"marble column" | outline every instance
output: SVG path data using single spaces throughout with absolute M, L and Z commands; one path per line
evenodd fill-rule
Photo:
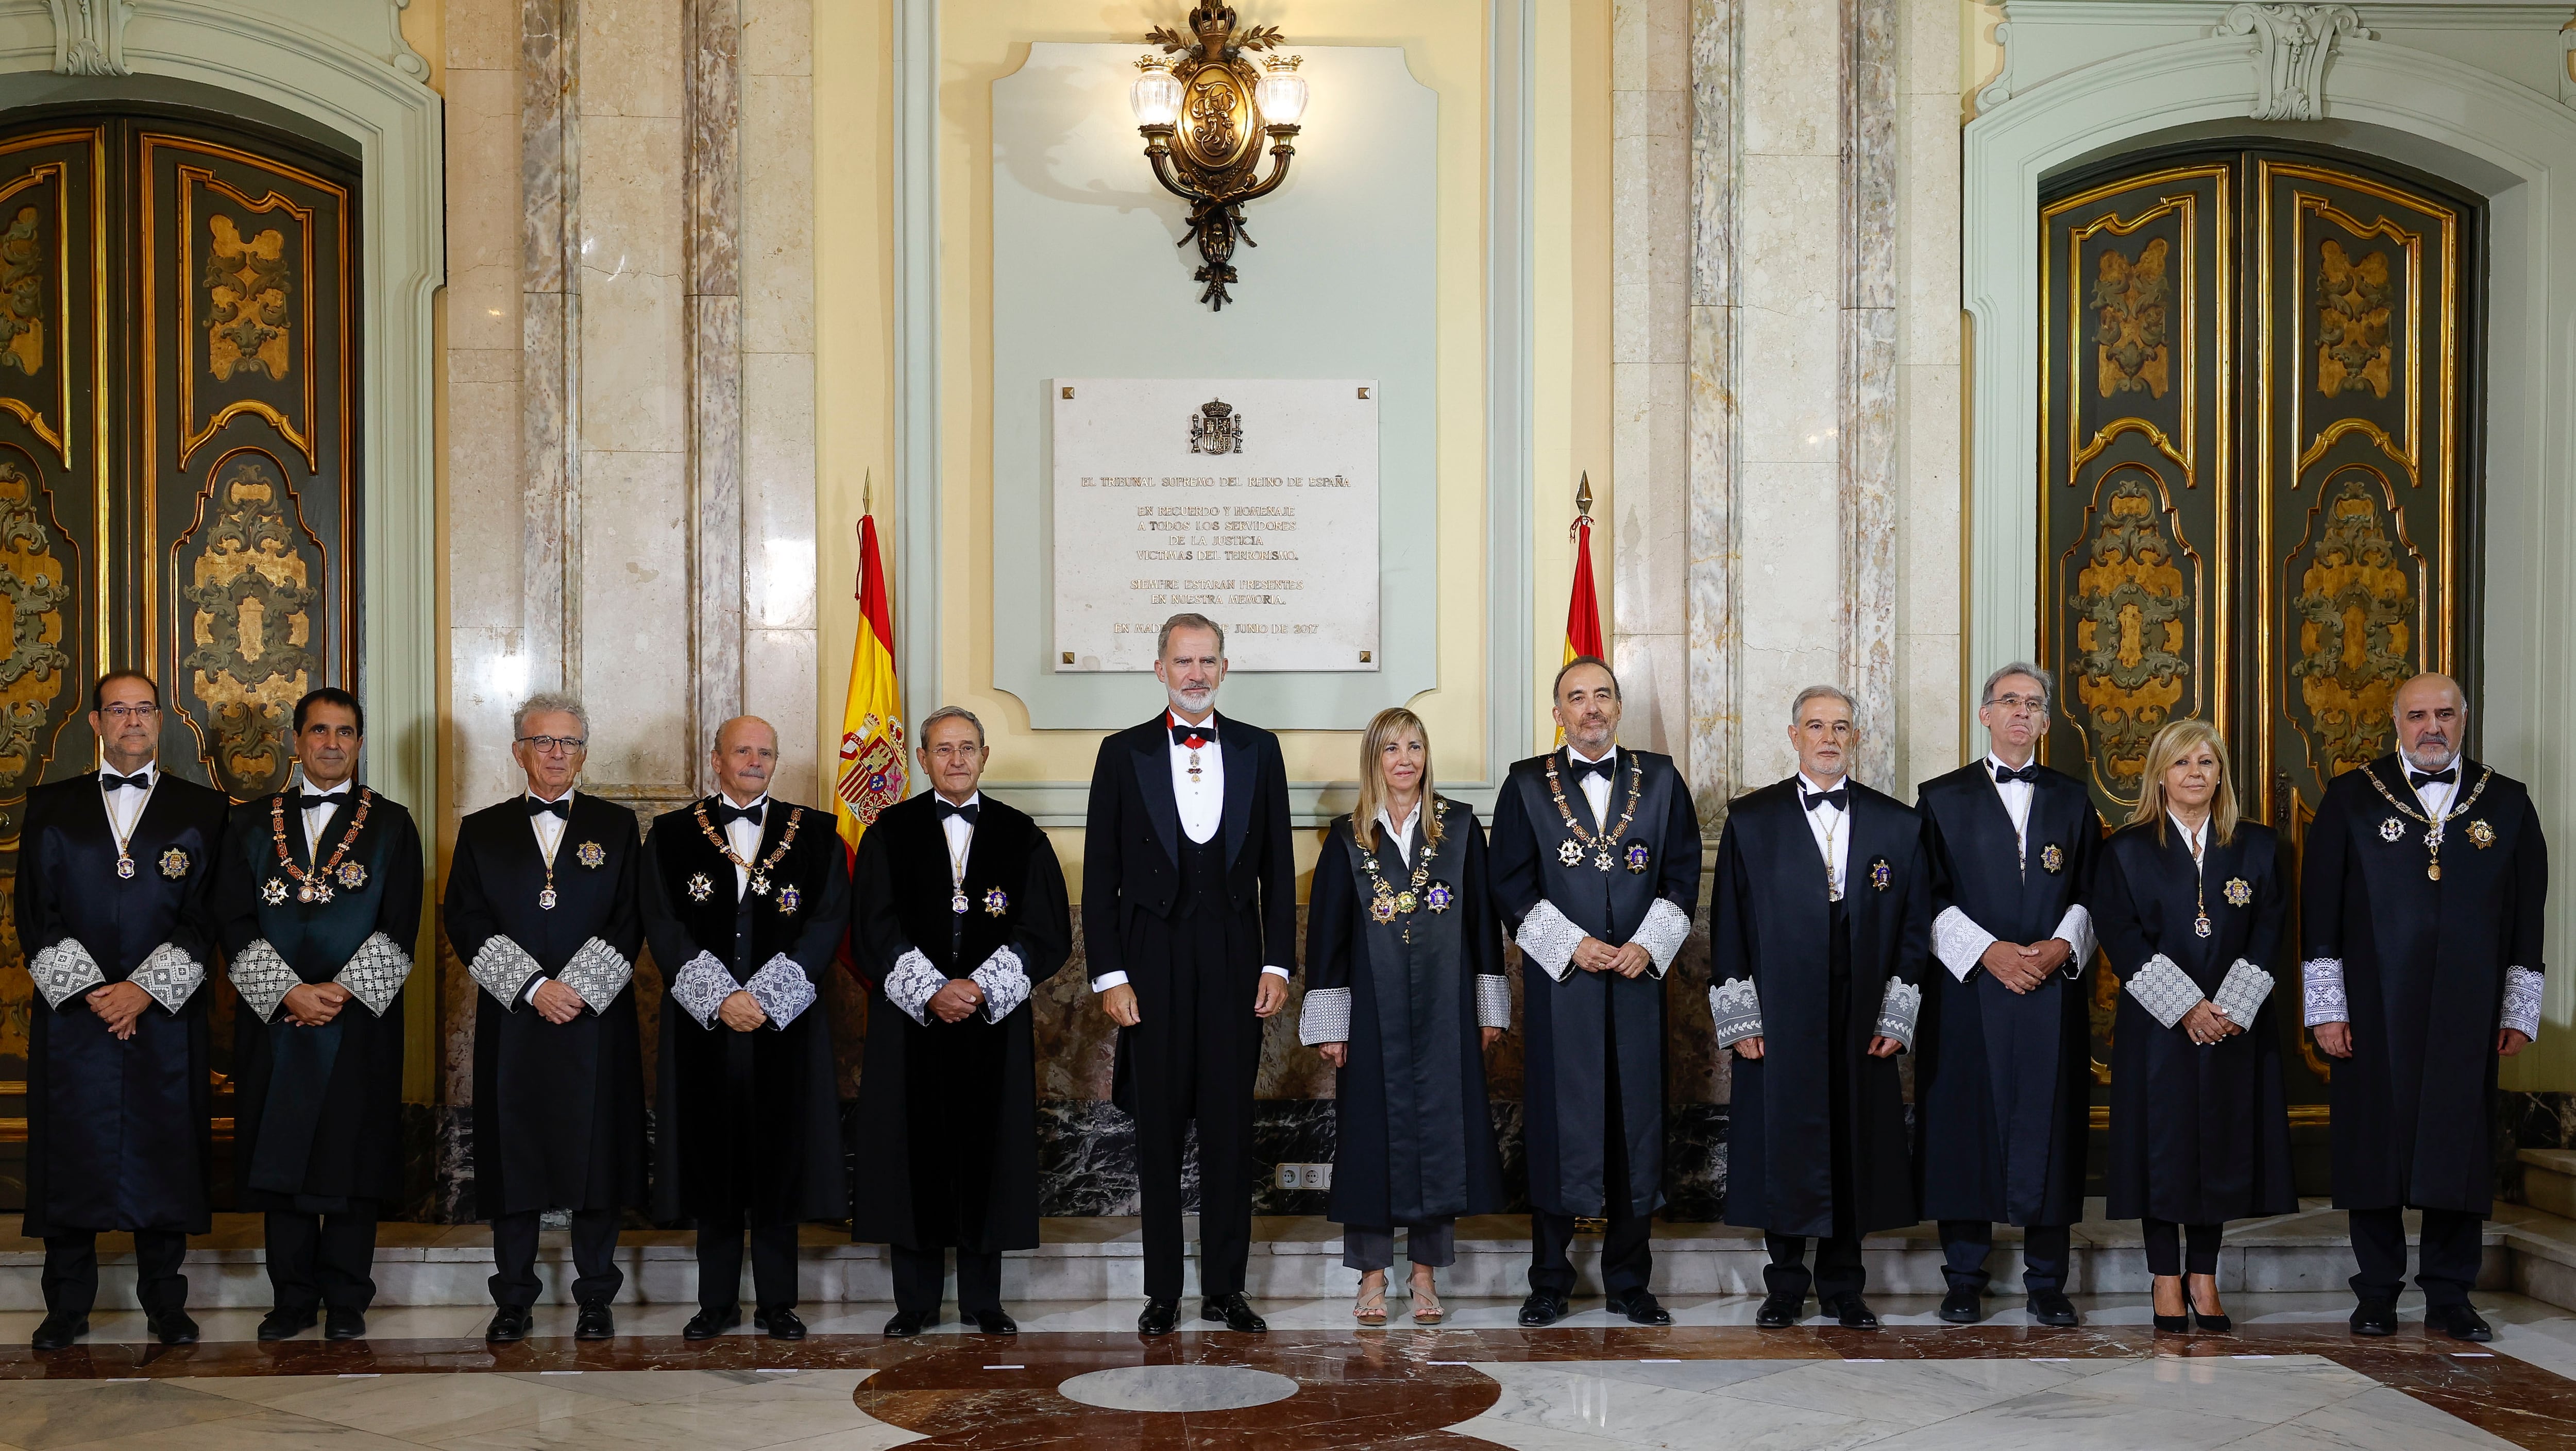
M 1913 794 L 1895 770 L 1901 724 L 1895 687 L 1897 453 L 1896 316 L 1897 41 L 1899 0 L 1843 0 L 1842 97 L 1843 298 L 1839 321 L 1840 505 L 1845 540 L 1842 656 L 1845 686 L 1853 693 L 1861 731 L 1855 775 L 1902 797 Z
M 1963 361 L 1959 228 L 1962 37 L 1959 10 L 1950 0 L 1898 0 L 1902 31 L 1897 144 L 1901 169 L 1896 190 L 1898 446 L 1901 469 L 1895 667 L 1902 710 L 1898 779 L 1917 783 L 1955 766 L 1962 757 L 1960 696 L 1977 682 L 1961 680 Z
M 1741 786 L 1739 685 L 1742 636 L 1736 598 L 1736 448 L 1738 421 L 1735 378 L 1738 131 L 1736 115 L 1743 11 L 1737 0 L 1693 0 L 1690 17 L 1690 191 L 1686 393 L 1685 606 L 1689 777 L 1702 820 L 1713 825 Z
M 742 307 L 738 242 L 741 225 L 741 118 L 738 77 L 742 0 L 682 0 L 685 175 L 683 207 L 688 440 L 691 631 L 695 701 L 687 731 L 693 748 L 722 721 L 742 712 L 743 674 Z M 715 788 L 711 756 L 703 749 L 691 749 L 692 792 L 704 795 Z

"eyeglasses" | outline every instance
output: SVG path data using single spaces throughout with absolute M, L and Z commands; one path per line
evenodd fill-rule
M 2007 694 L 1994 697 L 1986 703 L 1989 707 L 2002 709 L 2008 714 L 2043 713 L 2046 708 L 2046 698 Z
M 159 708 L 156 703 L 120 704 L 104 706 L 100 713 L 119 725 L 149 720 L 155 716 Z
M 520 737 L 518 743 L 530 746 L 534 751 L 545 754 L 578 752 L 586 748 L 586 739 L 579 737 L 541 736 Z

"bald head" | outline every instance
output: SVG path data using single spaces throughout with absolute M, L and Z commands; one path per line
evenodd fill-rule
M 2401 754 L 2412 768 L 2429 772 L 2447 768 L 2458 758 L 2464 743 L 2466 704 L 2463 692 L 2449 676 L 2429 672 L 2412 677 L 2398 688 L 2391 705 Z
M 725 721 L 718 729 L 711 759 L 720 790 L 737 806 L 746 805 L 767 792 L 778 754 L 778 738 L 774 727 L 759 717 L 741 716 Z

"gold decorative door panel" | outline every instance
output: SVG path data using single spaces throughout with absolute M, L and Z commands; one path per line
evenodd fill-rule
M 2391 749 L 2390 701 L 2397 683 L 2428 668 L 2458 675 L 2475 701 L 2472 599 L 2463 563 L 2476 541 L 2468 399 L 2481 255 L 2476 204 L 2431 184 L 2343 156 L 2236 147 L 2144 156 L 2062 181 L 2044 194 L 2040 657 L 2061 696 L 2045 758 L 2087 779 L 2108 819 L 2123 822 L 2138 799 L 2145 746 L 2164 721 L 2198 715 L 2225 734 L 2245 815 L 2272 823 L 2296 852 L 2326 781 Z M 2320 1168 L 2327 1064 L 2287 1013 L 2294 1134 L 2304 1188 Z M 2095 1077 L 2105 1083 L 2117 978 L 2095 977 Z

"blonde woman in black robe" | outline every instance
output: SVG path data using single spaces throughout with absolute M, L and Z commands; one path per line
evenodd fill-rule
M 1407 1227 L 1412 1317 L 1420 1325 L 1442 1321 L 1435 1270 L 1455 1262 L 1454 1224 L 1458 1215 L 1497 1212 L 1506 1201 L 1489 1111 L 1482 1054 L 1511 1023 L 1498 920 L 1487 889 L 1484 838 L 1471 808 L 1434 793 L 1427 732 L 1414 712 L 1392 707 L 1377 714 L 1364 734 L 1358 807 L 1330 827 L 1312 878 L 1300 1036 L 1337 1069 L 1337 1154 L 1327 1216 L 1345 1225 L 1345 1265 L 1362 1273 L 1353 1316 L 1362 1325 L 1383 1325 L 1396 1225 Z

